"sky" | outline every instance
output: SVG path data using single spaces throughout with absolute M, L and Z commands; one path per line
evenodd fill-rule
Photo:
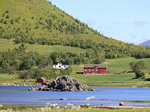
M 85 23 L 92 28 L 98 31 L 102 34 L 109 37 L 129 43 L 131 43 L 138 44 L 147 40 L 150 40 L 150 0 L 48 0 L 50 1 L 59 8 L 80 21 Z

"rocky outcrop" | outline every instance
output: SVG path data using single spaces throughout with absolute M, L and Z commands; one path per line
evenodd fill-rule
M 125 103 L 121 102 L 120 101 L 119 106 L 127 106 Z
M 44 83 L 42 84 L 44 85 L 39 88 L 31 88 L 27 90 L 31 91 L 92 91 L 94 90 L 90 88 L 86 85 L 81 84 L 76 80 L 72 78 L 69 76 L 60 76 L 55 79 L 57 80 L 55 80 L 48 84 L 49 83 Z

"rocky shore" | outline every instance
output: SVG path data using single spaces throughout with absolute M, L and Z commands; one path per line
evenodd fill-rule
M 62 108 L 69 109 L 73 109 L 88 108 L 97 108 L 112 109 L 139 109 L 146 108 L 150 108 L 149 106 L 143 106 L 133 105 L 135 106 L 131 105 L 120 105 L 120 102 L 119 105 L 113 106 L 115 105 L 92 105 L 88 104 L 82 105 L 76 105 L 70 104 L 64 105 L 54 104 L 48 103 L 50 104 L 46 104 L 46 107 L 48 107 L 52 109 L 58 109 Z
M 75 105 L 71 104 L 63 105 L 54 104 L 48 103 L 50 104 L 46 104 L 46 106 L 42 107 L 33 108 L 29 107 L 25 110 L 23 112 L 27 111 L 30 112 L 36 112 L 36 111 L 40 112 L 38 111 L 43 112 L 52 111 L 52 110 L 56 111 L 58 108 L 60 111 L 61 112 L 63 111 L 60 109 L 78 109 L 79 112 L 80 112 L 80 109 L 96 109 L 94 108 L 101 109 L 116 109 L 115 111 L 120 112 L 122 112 L 117 109 L 119 109 L 150 109 L 150 107 L 148 106 L 121 106 L 105 105 L 88 105 L 90 104 L 82 105 Z M 5 108 L 5 106 L 1 105 L 0 106 L 0 112 L 21 112 L 19 111 L 14 111 L 18 108 L 17 107 L 12 109 L 10 108 Z M 144 112 L 148 112 L 149 111 L 145 111 Z M 136 112 L 136 110 L 134 111 L 135 112 Z M 142 110 L 142 112 L 144 111 Z M 138 110 L 137 111 L 139 112 Z
M 9 83 L 0 83 L 0 86 L 31 86 L 33 85 L 21 84 Z
M 76 80 L 69 76 L 60 76 L 58 77 L 53 81 L 49 83 L 42 83 L 42 86 L 39 88 L 29 88 L 28 91 L 93 91 L 93 89 L 89 88 L 87 85 L 81 84 Z

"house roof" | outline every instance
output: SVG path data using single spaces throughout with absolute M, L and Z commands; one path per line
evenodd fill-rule
M 70 65 L 66 62 L 56 62 L 54 63 L 52 64 L 54 65 L 58 65 L 56 64 L 61 63 L 63 65 Z
M 84 65 L 84 68 L 107 68 L 107 65 Z

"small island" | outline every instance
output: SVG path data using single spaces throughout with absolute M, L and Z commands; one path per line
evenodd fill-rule
M 94 91 L 93 89 L 88 87 L 87 85 L 81 84 L 76 80 L 69 76 L 60 76 L 58 77 L 53 81 L 49 83 L 47 82 L 42 83 L 42 86 L 39 88 L 29 88 L 28 91 Z

